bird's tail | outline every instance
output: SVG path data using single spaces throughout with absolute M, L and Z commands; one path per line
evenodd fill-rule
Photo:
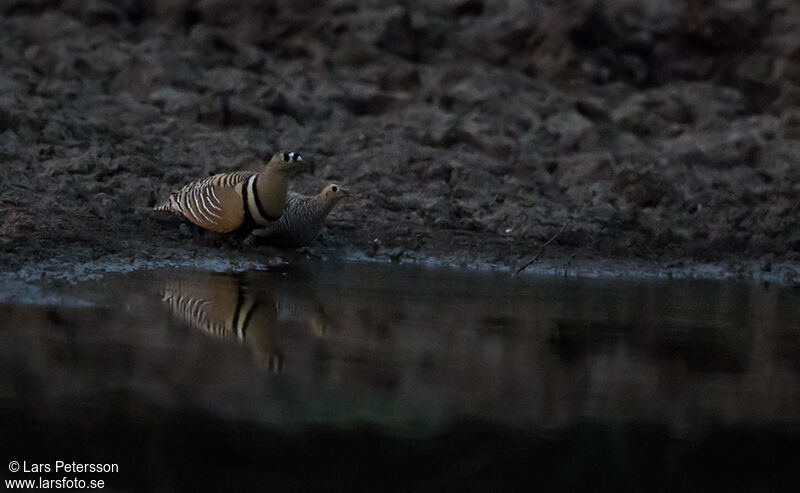
M 166 212 L 175 214 L 182 215 L 182 210 L 175 194 L 173 192 L 168 198 L 157 205 L 153 209 L 154 211 L 159 212 Z

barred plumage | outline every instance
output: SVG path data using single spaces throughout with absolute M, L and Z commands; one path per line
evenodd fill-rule
M 261 361 L 273 371 L 281 371 L 283 364 L 283 357 L 278 338 L 278 314 L 276 301 L 272 298 L 261 296 L 255 296 L 235 278 L 226 276 L 211 276 L 200 282 L 167 281 L 163 286 L 162 299 L 173 314 L 188 324 L 215 338 L 226 340 L 235 340 L 249 345 Z
M 176 318 L 212 337 L 249 345 L 260 364 L 278 372 L 283 366 L 283 355 L 281 337 L 282 331 L 304 326 L 318 336 L 323 336 L 331 322 L 314 291 L 306 285 L 293 283 L 283 284 L 271 283 L 268 277 L 259 276 L 257 282 L 248 283 L 245 275 L 205 274 L 164 281 L 160 287 L 163 302 Z
M 263 228 L 255 228 L 246 241 L 249 245 L 257 242 L 259 238 L 264 238 L 266 243 L 286 247 L 297 247 L 307 245 L 316 238 L 322 229 L 327 216 L 338 201 L 349 195 L 349 191 L 342 189 L 338 184 L 329 184 L 318 195 L 308 196 L 293 192 L 288 194 L 284 213 L 278 221 Z
M 171 212 L 185 217 L 199 226 L 221 233 L 227 233 L 246 225 L 250 227 L 264 227 L 278 220 L 283 213 L 287 194 L 288 171 L 302 161 L 301 155 L 291 152 L 279 152 L 272 157 L 262 172 L 241 171 L 218 174 L 191 182 L 172 194 L 163 202 L 153 209 L 157 211 Z

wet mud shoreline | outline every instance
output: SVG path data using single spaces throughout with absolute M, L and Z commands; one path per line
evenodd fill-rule
M 281 269 L 292 266 L 313 270 L 325 263 L 382 263 L 436 269 L 451 269 L 490 273 L 507 276 L 509 280 L 537 277 L 561 277 L 585 279 L 615 279 L 653 281 L 686 280 L 720 280 L 751 283 L 755 282 L 794 287 L 800 285 L 799 267 L 795 262 L 777 262 L 766 265 L 761 261 L 735 259 L 713 262 L 653 259 L 598 258 L 588 254 L 545 253 L 522 272 L 517 271 L 522 265 L 496 263 L 481 255 L 447 252 L 426 256 L 418 251 L 397 256 L 384 252 L 373 254 L 353 249 L 315 246 L 298 252 L 266 247 L 250 250 L 207 246 L 192 248 L 150 248 L 131 252 L 109 253 L 98 249 L 72 248 L 60 251 L 0 255 L 0 261 L 5 267 L 0 280 L 5 285 L 0 297 L 7 301 L 32 302 L 38 290 L 30 291 L 30 286 L 57 283 L 73 284 L 101 278 L 108 274 L 121 274 L 167 268 L 181 269 L 190 268 L 216 272 L 233 272 Z
M 699 5 L 668 1 L 579 3 L 450 1 L 412 2 L 402 8 L 391 2 L 243 2 L 235 10 L 226 2 L 72 2 L 17 0 L 0 6 L 0 264 L 7 277 L 83 277 L 99 271 L 201 263 L 216 258 L 232 267 L 320 259 L 424 263 L 512 271 L 532 257 L 566 222 L 568 226 L 526 273 L 604 276 L 733 278 L 797 285 L 800 271 L 800 66 L 796 60 L 798 6 L 788 0 Z M 338 181 L 359 194 L 334 208 L 322 237 L 302 253 L 241 248 L 241 238 L 211 235 L 175 218 L 154 215 L 151 207 L 174 187 L 212 172 L 252 168 L 278 148 L 300 151 L 310 166 L 291 180 L 291 189 L 313 194 L 330 181 Z

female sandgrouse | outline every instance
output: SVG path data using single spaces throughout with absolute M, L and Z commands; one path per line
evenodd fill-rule
M 265 227 L 253 229 L 245 243 L 251 245 L 258 242 L 258 238 L 264 238 L 266 243 L 284 247 L 297 247 L 306 245 L 315 239 L 323 227 L 326 217 L 339 200 L 350 195 L 350 192 L 333 183 L 326 186 L 318 195 L 308 196 L 293 192 L 289 193 L 286 203 L 285 210 L 279 220 Z
M 303 160 L 298 153 L 281 151 L 273 155 L 262 172 L 242 171 L 217 174 L 191 182 L 174 192 L 153 210 L 170 212 L 184 216 L 192 222 L 204 228 L 221 233 L 231 232 L 243 226 L 250 228 L 261 228 L 266 227 L 278 220 L 283 214 L 287 196 L 287 186 L 289 171 L 295 168 Z

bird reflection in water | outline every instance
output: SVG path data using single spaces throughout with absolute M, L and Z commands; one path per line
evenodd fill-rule
M 317 295 L 306 285 L 293 285 L 260 273 L 257 279 L 248 279 L 247 274 L 209 274 L 197 277 L 168 280 L 163 283 L 161 293 L 163 303 L 168 307 L 172 315 L 215 338 L 246 343 L 253 352 L 258 365 L 274 373 L 282 372 L 284 365 L 284 353 L 282 343 L 282 332 L 298 325 L 311 331 L 315 336 L 323 337 L 330 325 L 330 321 Z

